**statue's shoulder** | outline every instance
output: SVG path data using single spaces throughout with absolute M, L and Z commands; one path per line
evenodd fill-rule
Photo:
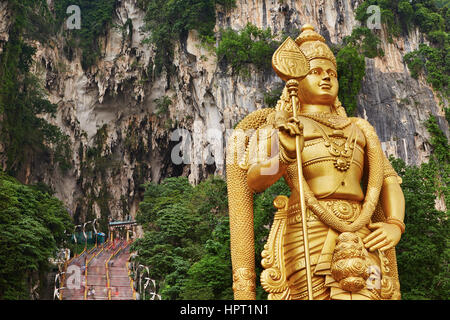
M 376 132 L 374 127 L 370 124 L 370 122 L 362 118 L 356 117 L 349 117 L 350 121 L 356 125 L 361 129 L 366 136 L 369 135 L 375 135 L 376 137 Z
M 242 119 L 235 128 L 236 129 L 246 130 L 249 129 L 257 129 L 262 126 L 272 122 L 274 119 L 275 112 L 275 108 L 264 108 L 252 112 Z
M 369 121 L 366 120 L 362 118 L 358 117 L 348 117 L 349 120 L 353 123 L 354 123 L 359 126 L 363 126 L 372 127 L 372 126 Z

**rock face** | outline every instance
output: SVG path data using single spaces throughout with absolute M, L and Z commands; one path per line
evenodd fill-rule
M 138 8 L 136 0 L 123 0 L 118 2 L 113 19 L 113 25 L 125 26 L 131 20 L 131 28 L 110 28 L 102 39 L 102 58 L 87 71 L 82 70 L 79 51 L 71 62 L 63 54 L 63 39 L 56 39 L 54 43 L 36 43 L 35 72 L 42 80 L 49 94 L 50 101 L 58 105 L 58 118 L 48 120 L 57 125 L 70 137 L 73 152 L 72 159 L 73 168 L 63 174 L 59 169 L 35 163 L 26 177 L 28 183 L 43 182 L 51 186 L 79 221 L 95 217 L 123 218 L 128 214 L 134 216 L 142 196 L 141 183 L 158 182 L 167 176 L 178 175 L 188 176 L 191 182 L 196 183 L 210 174 L 224 175 L 224 157 L 226 136 L 236 123 L 251 111 L 264 107 L 264 93 L 283 84 L 274 72 L 252 71 L 247 79 L 235 76 L 219 67 L 215 55 L 200 45 L 196 32 L 190 32 L 187 38 L 176 44 L 174 63 L 177 71 L 175 75 L 152 77 L 154 49 L 141 41 L 147 36 L 139 31 L 144 22 L 144 12 Z M 388 43 L 382 31 L 384 58 L 366 59 L 366 73 L 358 100 L 358 114 L 368 120 L 375 126 L 387 154 L 392 154 L 414 165 L 426 160 L 429 153 L 428 134 L 422 123 L 430 112 L 439 117 L 441 127 L 447 135 L 449 131 L 436 95 L 424 81 L 413 79 L 402 60 L 404 54 L 416 49 L 424 40 L 417 31 L 395 40 L 393 44 Z M 339 44 L 358 23 L 354 17 L 354 11 L 359 2 L 355 0 L 316 0 L 294 1 L 261 0 L 257 1 L 236 0 L 236 8 L 227 11 L 217 7 L 216 32 L 223 28 L 242 29 L 249 21 L 260 28 L 270 28 L 276 34 L 286 33 L 296 37 L 303 23 L 311 23 L 330 43 Z M 8 40 L 8 15 L 7 8 L 2 1 L 0 5 L 0 40 Z M 162 106 L 159 102 L 167 96 L 172 103 Z

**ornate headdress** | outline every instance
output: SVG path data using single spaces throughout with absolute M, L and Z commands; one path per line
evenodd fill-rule
M 308 60 L 309 61 L 320 58 L 330 60 L 337 68 L 335 56 L 326 44 L 323 36 L 314 31 L 314 27 L 309 24 L 305 24 L 301 29 L 302 33 L 299 35 L 295 41 L 299 48 Z
M 301 29 L 301 33 L 294 42 L 289 36 L 275 52 L 272 59 L 272 65 L 277 74 L 284 80 L 299 78 L 306 76 L 310 69 L 310 61 L 314 59 L 326 59 L 332 62 L 336 68 L 337 64 L 334 55 L 325 42 L 325 40 L 321 35 L 314 31 L 314 27 L 309 24 L 305 24 Z
M 275 52 L 272 59 L 272 64 L 273 68 L 280 78 L 286 81 L 290 79 L 301 78 L 307 75 L 310 70 L 310 61 L 314 59 L 326 59 L 332 62 L 337 69 L 336 59 L 330 48 L 326 45 L 324 37 L 319 34 L 315 31 L 313 26 L 309 24 L 305 24 L 301 29 L 301 33 L 294 42 L 289 36 Z M 277 104 L 277 109 L 283 109 L 292 112 L 292 108 L 290 105 L 290 100 L 286 87 L 283 92 Z M 345 110 L 342 106 L 337 96 L 334 104 L 334 108 L 339 115 L 346 116 Z

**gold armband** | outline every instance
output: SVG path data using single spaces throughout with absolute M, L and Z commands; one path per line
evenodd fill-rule
M 386 223 L 390 224 L 394 224 L 398 226 L 400 228 L 402 235 L 405 231 L 405 229 L 406 227 L 403 221 L 400 220 L 395 218 L 388 218 L 386 221 Z
M 283 147 L 280 146 L 279 153 L 279 158 L 281 162 L 287 165 L 289 165 L 295 162 L 296 160 L 296 158 L 291 158 L 288 156 L 287 155 Z

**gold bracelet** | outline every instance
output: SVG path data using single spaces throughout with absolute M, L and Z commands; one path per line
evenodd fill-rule
M 284 148 L 281 147 L 279 153 L 279 158 L 281 162 L 287 165 L 289 165 L 295 162 L 296 160 L 296 158 L 291 158 L 288 156 L 287 155 L 284 149 Z
M 400 228 L 402 235 L 405 231 L 406 227 L 403 221 L 400 220 L 395 218 L 388 218 L 386 221 L 386 223 L 390 224 L 394 224 L 398 226 Z

